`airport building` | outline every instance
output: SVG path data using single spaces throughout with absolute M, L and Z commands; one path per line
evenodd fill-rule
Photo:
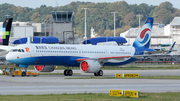
M 54 11 L 53 13 L 52 11 L 53 22 L 52 20 L 53 26 L 53 35 L 51 35 L 56 37 L 61 41 L 59 42 L 68 43 L 74 43 L 70 40 L 73 39 L 74 39 L 74 34 L 73 27 L 75 18 L 74 17 L 74 12 L 68 11 Z
M 66 11 L 58 11 L 56 12 L 51 12 L 53 17 L 50 24 L 44 23 L 46 22 L 39 23 L 25 22 L 21 22 L 17 21 L 12 23 L 12 26 L 10 36 L 10 44 L 11 44 L 16 40 L 25 37 L 43 36 L 53 36 L 58 38 L 61 43 L 75 43 L 71 40 L 74 39 L 74 33 L 73 29 L 74 21 L 74 12 Z M 4 22 L 0 22 L 1 26 L 3 23 Z
M 15 40 L 25 37 L 41 36 L 45 36 L 45 32 L 48 37 L 50 32 L 51 33 L 53 33 L 49 30 L 47 30 L 51 28 L 47 27 L 51 25 L 47 24 L 46 27 L 46 32 L 45 29 L 45 24 L 43 23 L 35 23 L 27 22 L 23 22 L 15 21 L 17 22 L 12 22 L 12 26 L 10 36 L 10 44 L 12 44 Z M 3 23 L 4 22 L 0 22 L 1 26 Z

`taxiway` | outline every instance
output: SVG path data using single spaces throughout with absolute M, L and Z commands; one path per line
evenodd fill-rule
M 180 80 L 162 79 L 66 79 L 64 78 L 69 78 L 69 76 L 66 77 L 62 75 L 41 75 L 37 77 L 18 77 L 4 76 L 0 76 L 0 94 L 5 95 L 10 95 L 35 94 L 52 94 L 73 93 L 109 93 L 110 88 L 111 89 L 123 89 L 138 90 L 141 92 L 179 92 L 180 90 Z M 155 76 L 159 75 L 163 76 L 164 75 L 180 75 L 180 70 L 104 70 L 104 76 L 114 76 L 115 73 L 139 73 L 140 76 L 151 76 L 155 75 Z M 74 70 L 74 73 L 82 73 L 81 75 L 75 75 L 71 77 L 84 76 L 93 76 L 93 74 L 89 74 L 83 73 L 80 70 Z M 54 72 L 63 72 L 63 70 L 57 70 Z

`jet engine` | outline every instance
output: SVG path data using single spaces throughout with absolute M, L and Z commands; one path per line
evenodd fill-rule
M 80 68 L 83 72 L 88 73 L 94 73 L 98 72 L 101 68 L 102 67 L 98 61 L 92 60 L 85 60 L 80 63 Z
M 51 66 L 41 65 L 37 65 L 39 66 L 34 66 L 35 70 L 39 71 L 40 72 L 51 72 L 55 70 L 55 66 Z

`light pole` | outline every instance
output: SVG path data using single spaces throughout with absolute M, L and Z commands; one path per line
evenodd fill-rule
M 45 37 L 46 35 L 46 21 L 44 21 L 45 29 Z
M 140 27 L 140 17 L 144 15 L 136 15 L 139 16 L 139 29 Z
M 128 30 L 129 35 L 128 42 L 130 46 L 130 20 L 128 20 L 129 22 L 128 27 L 129 25 L 129 32 Z
M 85 10 L 85 38 L 87 41 L 86 30 L 86 10 L 90 8 L 80 8 Z
M 115 14 L 119 12 L 112 12 L 110 13 L 114 13 L 114 38 L 116 36 L 115 33 Z

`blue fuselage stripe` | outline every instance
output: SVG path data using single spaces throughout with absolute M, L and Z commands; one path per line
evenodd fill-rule
M 57 65 L 68 66 L 79 67 L 80 63 L 77 62 L 76 59 L 83 58 L 85 57 L 80 57 L 64 56 L 44 56 L 42 57 L 33 57 L 25 58 L 17 59 L 9 60 L 9 62 L 15 63 L 19 63 L 23 65 L 52 65 L 56 64 Z M 127 60 L 128 61 L 114 63 L 112 62 L 108 62 L 104 63 L 103 67 L 104 66 L 118 66 L 127 64 L 132 62 L 137 61 L 137 59 L 131 58 Z

